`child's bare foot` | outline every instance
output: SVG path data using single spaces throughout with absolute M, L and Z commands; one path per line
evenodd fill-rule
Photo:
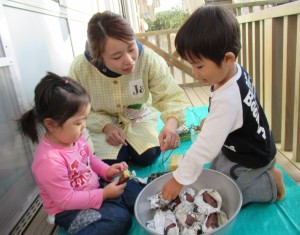
M 274 178 L 276 184 L 277 190 L 277 198 L 278 200 L 282 200 L 284 197 L 286 192 L 283 180 L 283 178 L 281 170 L 277 168 L 273 168 L 272 167 L 271 172 Z

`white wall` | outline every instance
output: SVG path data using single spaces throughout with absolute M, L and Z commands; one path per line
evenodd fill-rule
M 91 16 L 98 11 L 109 10 L 121 14 L 121 0 L 60 0 L 56 1 L 50 0 L 0 0 L 0 121 L 0 203 L 2 207 L 0 211 L 0 220 L 1 234 L 8 234 L 36 197 L 38 192 L 30 170 L 34 148 L 28 139 L 23 138 L 17 130 L 16 121 L 22 112 L 30 108 L 33 100 L 35 86 L 48 70 L 61 75 L 67 75 L 72 58 L 84 52 L 86 39 L 87 23 Z M 131 12 L 129 22 L 134 22 L 134 6 L 128 8 Z

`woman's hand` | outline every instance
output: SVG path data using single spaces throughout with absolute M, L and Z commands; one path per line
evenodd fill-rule
M 162 195 L 163 199 L 170 201 L 175 199 L 177 197 L 181 190 L 183 186 L 184 185 L 182 185 L 176 181 L 174 177 L 173 177 L 168 181 L 167 181 L 163 187 L 162 191 Z
M 110 145 L 117 146 L 121 144 L 127 146 L 127 144 L 125 140 L 125 135 L 123 131 L 121 129 L 114 126 L 110 124 L 107 124 L 103 129 L 103 131 L 106 135 L 106 140 Z
M 178 147 L 180 143 L 180 138 L 178 134 L 176 133 L 176 129 L 178 125 L 178 121 L 174 118 L 169 118 L 164 125 L 164 127 L 161 131 L 159 135 L 159 141 L 162 153 L 163 152 L 165 152 L 170 149 L 174 149 Z
M 122 185 L 117 185 L 118 181 L 117 179 L 116 181 L 114 181 L 103 188 L 103 200 L 114 198 L 116 198 L 120 196 L 124 191 L 124 189 L 126 185 L 126 183 L 120 184 Z
M 128 169 L 128 166 L 126 162 L 120 162 L 122 163 L 117 163 L 110 166 L 110 167 L 107 171 L 106 175 L 107 179 L 112 179 L 119 175 L 121 175 L 122 172 Z

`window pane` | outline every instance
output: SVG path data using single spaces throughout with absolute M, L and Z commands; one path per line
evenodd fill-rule
M 0 203 L 1 207 L 0 214 L 0 225 L 2 234 L 9 234 L 10 231 L 18 221 L 36 197 L 37 195 L 37 188 L 31 173 L 30 167 L 32 160 L 32 146 L 28 139 L 22 137 L 18 132 L 16 122 L 15 120 L 19 118 L 20 112 L 19 105 L 11 77 L 9 67 L 0 67 L 0 74 L 0 139 Z

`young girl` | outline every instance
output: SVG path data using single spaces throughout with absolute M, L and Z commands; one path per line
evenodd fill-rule
M 207 85 L 211 86 L 211 94 L 209 104 L 209 112 L 198 137 L 186 154 L 184 159 L 174 173 L 172 178 L 164 185 L 162 194 L 165 199 L 170 200 L 175 198 L 183 186 L 195 182 L 202 171 L 203 165 L 212 161 L 212 168 L 230 176 L 237 184 L 243 193 L 243 205 L 252 202 L 272 202 L 283 199 L 285 195 L 285 188 L 281 170 L 274 167 L 275 162 L 276 148 L 272 134 L 269 127 L 268 121 L 258 99 L 250 77 L 246 70 L 236 62 L 241 46 L 240 39 L 240 26 L 232 12 L 225 8 L 218 6 L 205 6 L 196 10 L 183 25 L 178 32 L 175 39 L 175 46 L 179 55 L 190 63 L 196 79 Z
M 118 180 L 112 180 L 129 167 L 123 162 L 110 166 L 94 156 L 82 135 L 86 127 L 86 119 L 91 109 L 90 98 L 84 88 L 68 77 L 61 77 L 52 73 L 48 73 L 35 88 L 35 107 L 23 114 L 19 121 L 21 131 L 34 142 L 38 142 L 32 165 L 32 172 L 40 191 L 44 207 L 51 221 L 65 229 L 69 234 L 125 234 L 131 226 L 131 216 L 135 200 L 142 187 L 133 181 L 118 185 Z M 46 131 L 39 142 L 37 124 L 42 124 Z

